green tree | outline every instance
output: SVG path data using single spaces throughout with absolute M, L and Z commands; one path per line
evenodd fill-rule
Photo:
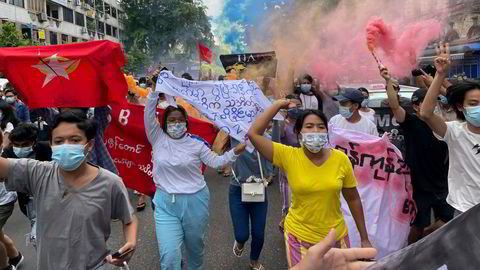
M 10 47 L 27 46 L 31 44 L 30 40 L 23 38 L 21 32 L 17 30 L 15 24 L 11 22 L 3 23 L 0 27 L 0 47 Z
M 196 49 L 196 43 L 201 42 L 208 46 L 213 46 L 213 36 L 211 29 L 210 21 L 205 12 L 206 8 L 202 1 L 196 0 L 122 0 L 122 7 L 126 13 L 125 28 L 125 46 L 128 52 L 135 46 L 141 50 L 147 52 L 153 56 L 164 56 L 174 54 L 183 54 L 189 56 L 195 55 Z
M 127 63 L 125 66 L 124 70 L 127 72 L 139 73 L 143 73 L 146 72 L 151 63 L 151 59 L 149 54 L 148 53 L 141 50 L 138 46 L 135 45 L 128 51 L 127 56 Z

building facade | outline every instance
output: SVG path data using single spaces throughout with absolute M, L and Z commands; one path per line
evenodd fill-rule
M 38 44 L 47 45 L 64 44 L 94 40 L 110 40 L 116 42 L 122 41 L 124 27 L 123 22 L 125 15 L 121 8 L 118 0 L 0 0 L 0 23 L 13 22 L 16 24 L 18 30 L 22 32 L 23 36 Z
M 457 75 L 464 76 L 475 79 L 480 79 L 480 0 L 436 0 L 432 2 L 426 1 L 419 2 L 416 0 L 406 0 L 405 11 L 407 16 L 413 16 L 420 19 L 441 18 L 447 18 L 447 22 L 442 36 L 436 41 L 444 41 L 449 43 L 452 63 L 450 70 L 450 77 Z M 435 49 L 432 43 L 425 51 L 424 55 L 420 59 L 421 63 L 433 63 L 435 56 Z

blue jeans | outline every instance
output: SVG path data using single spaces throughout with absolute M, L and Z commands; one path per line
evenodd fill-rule
M 252 238 L 251 247 L 250 259 L 255 261 L 259 259 L 264 243 L 264 236 L 268 205 L 267 197 L 264 202 L 241 202 L 241 186 L 230 185 L 229 192 L 229 202 L 230 212 L 234 229 L 235 239 L 239 244 L 245 244 L 249 237 L 249 224 L 251 223 L 252 228 L 251 229 Z
M 204 243 L 205 235 L 208 223 L 209 211 L 209 191 L 207 186 L 196 193 L 192 194 L 169 194 L 161 190 L 157 189 L 153 200 L 155 207 L 154 215 L 156 227 L 156 233 L 160 256 L 161 269 L 176 270 L 181 270 L 182 246 L 186 252 L 187 270 L 204 270 Z

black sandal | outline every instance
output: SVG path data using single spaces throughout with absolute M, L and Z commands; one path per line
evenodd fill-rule
M 146 207 L 146 203 L 144 202 L 140 204 L 138 204 L 137 203 L 136 208 L 138 212 L 139 212 L 143 211 Z

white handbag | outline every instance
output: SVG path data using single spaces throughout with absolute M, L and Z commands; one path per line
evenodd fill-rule
M 265 201 L 266 181 L 264 180 L 263 169 L 261 163 L 260 155 L 257 150 L 258 163 L 259 163 L 261 178 L 255 177 L 256 176 L 251 176 L 246 179 L 246 183 L 241 184 L 241 202 L 263 202 Z M 237 178 L 232 167 L 232 172 L 234 177 L 236 181 L 240 184 Z

